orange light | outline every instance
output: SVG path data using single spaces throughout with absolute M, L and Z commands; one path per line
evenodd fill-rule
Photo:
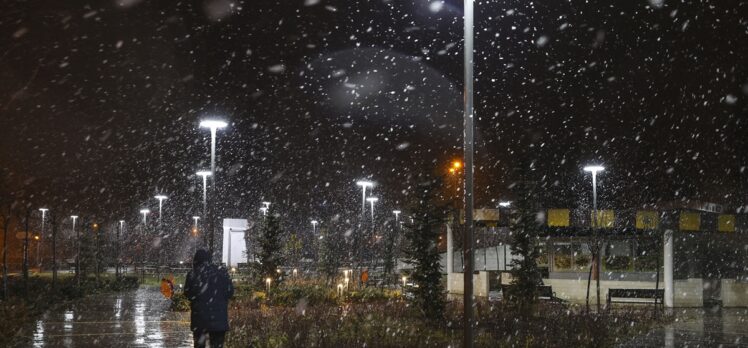
M 94 223 L 93 226 L 93 228 L 98 228 L 98 224 Z
M 38 235 L 33 237 L 35 238 L 34 239 L 38 241 L 40 239 Z
M 451 174 L 455 174 L 456 171 L 455 168 L 450 168 L 449 171 Z
M 460 161 L 453 161 L 452 166 L 453 168 L 458 169 L 462 167 L 462 162 Z

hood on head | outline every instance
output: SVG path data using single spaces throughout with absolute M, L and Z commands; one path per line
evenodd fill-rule
M 210 257 L 208 251 L 207 251 L 203 249 L 200 249 L 196 251 L 196 252 L 193 259 L 193 267 L 196 267 L 210 262 Z

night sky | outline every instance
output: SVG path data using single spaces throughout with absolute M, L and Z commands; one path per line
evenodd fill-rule
M 193 172 L 209 167 L 209 132 L 196 127 L 201 118 L 217 114 L 231 124 L 218 137 L 219 186 L 226 216 L 254 215 L 263 199 L 274 201 L 293 221 L 357 210 L 361 200 L 354 179 L 372 177 L 384 207 L 394 208 L 408 200 L 408 188 L 421 180 L 419 174 L 443 175 L 450 161 L 462 155 L 462 3 L 454 1 L 334 1 L 318 0 L 248 1 L 213 0 L 184 2 L 136 0 L 90 1 L 3 1 L 0 7 L 0 158 L 5 197 L 111 219 L 136 218 L 139 207 L 157 205 L 152 195 L 163 192 L 172 197 L 167 203 L 185 221 L 200 208 L 200 183 Z M 734 208 L 748 201 L 748 130 L 748 3 L 741 1 L 522 1 L 482 1 L 476 3 L 477 206 L 495 206 L 497 199 L 511 199 L 508 188 L 514 181 L 530 179 L 542 184 L 546 206 L 574 206 L 588 203 L 590 182 L 580 168 L 591 161 L 604 164 L 608 169 L 601 177 L 601 205 L 633 208 L 645 203 L 690 199 L 720 203 Z

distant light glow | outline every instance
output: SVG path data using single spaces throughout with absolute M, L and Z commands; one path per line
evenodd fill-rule
M 597 165 L 593 165 L 589 166 L 585 166 L 583 169 L 584 171 L 591 172 L 596 172 L 603 171 L 605 168 L 601 166 Z
M 499 206 L 504 207 L 508 207 L 512 204 L 511 203 L 510 201 L 504 201 L 499 203 Z
M 369 187 L 373 187 L 374 185 L 374 183 L 370 181 L 364 180 L 360 180 L 356 182 L 356 185 L 364 187 L 364 188 Z
M 229 125 L 224 121 L 218 120 L 204 120 L 200 122 L 200 127 L 214 129 L 223 128 Z
M 205 177 L 213 175 L 211 171 L 198 171 L 197 173 L 196 171 L 196 175 Z

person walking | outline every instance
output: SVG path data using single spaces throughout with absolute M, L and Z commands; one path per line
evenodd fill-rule
M 184 294 L 190 302 L 191 312 L 191 323 L 190 327 L 193 332 L 194 347 L 199 348 L 206 347 L 206 342 L 210 342 L 210 348 L 222 348 L 224 344 L 225 333 L 229 330 L 228 317 L 228 301 L 233 295 L 234 289 L 227 270 L 223 267 L 218 267 L 210 262 L 209 253 L 203 249 L 198 249 L 194 256 L 192 270 L 187 274 L 184 287 Z

